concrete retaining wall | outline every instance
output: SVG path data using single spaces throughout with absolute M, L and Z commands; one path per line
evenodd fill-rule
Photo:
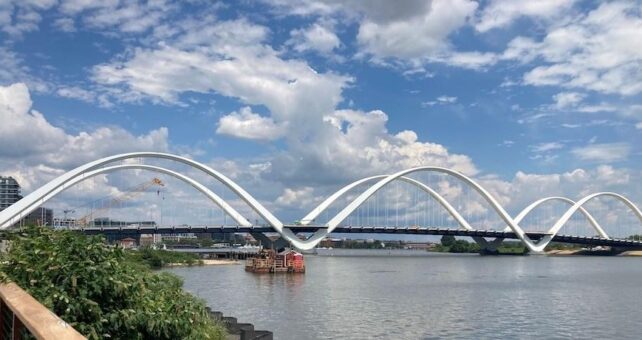
M 214 311 L 207 307 L 208 312 L 213 320 L 222 322 L 225 326 L 228 332 L 227 340 L 273 340 L 273 332 L 262 330 L 255 330 L 253 324 L 249 323 L 239 323 L 235 317 L 225 317 L 222 312 Z

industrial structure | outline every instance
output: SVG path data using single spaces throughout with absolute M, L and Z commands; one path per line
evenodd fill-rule
M 287 225 L 278 219 L 251 195 L 229 178 L 206 165 L 184 157 L 165 153 L 149 152 L 136 152 L 103 158 L 83 165 L 60 176 L 28 195 L 17 203 L 0 212 L 0 229 L 7 229 L 42 204 L 62 191 L 96 175 L 127 169 L 147 170 L 171 176 L 190 185 L 202 193 L 234 220 L 237 228 L 262 230 L 266 226 L 256 226 L 205 185 L 183 174 L 155 165 L 132 163 L 119 164 L 120 161 L 135 159 L 168 160 L 190 166 L 192 169 L 201 171 L 222 184 L 233 192 L 268 224 L 270 231 L 279 233 L 283 242 L 303 250 L 312 249 L 330 233 L 345 227 L 344 222 L 349 216 L 380 190 L 393 182 L 401 181 L 409 183 L 427 194 L 434 200 L 459 224 L 462 235 L 472 236 L 482 249 L 491 249 L 501 243 L 502 237 L 511 235 L 517 238 L 533 253 L 542 253 L 544 249 L 559 233 L 561 229 L 577 211 L 586 217 L 597 236 L 586 238 L 578 238 L 580 243 L 591 244 L 600 240 L 614 242 L 618 245 L 639 247 L 642 243 L 636 241 L 612 239 L 584 207 L 586 203 L 599 197 L 609 197 L 622 204 L 633 213 L 642 227 L 642 212 L 633 202 L 618 193 L 608 192 L 593 193 L 577 201 L 562 197 L 547 197 L 534 202 L 514 217 L 509 214 L 493 195 L 474 180 L 457 171 L 443 167 L 425 166 L 408 169 L 393 174 L 368 177 L 350 184 L 333 194 L 307 215 L 296 225 Z M 498 232 L 474 229 L 471 225 L 451 203 L 429 186 L 407 176 L 419 172 L 436 173 L 445 175 L 472 189 L 487 203 L 506 226 L 506 230 Z M 571 207 L 546 230 L 534 234 L 526 232 L 519 224 L 533 209 L 551 200 L 563 202 Z M 371 183 L 366 191 L 359 194 L 327 222 L 321 225 L 314 225 L 315 219 L 340 197 L 348 197 L 356 186 Z M 425 228 L 400 228 L 396 226 L 395 232 L 412 234 L 419 230 L 429 230 Z M 303 239 L 296 234 L 297 227 L 310 229 L 311 236 Z M 369 233 L 386 233 L 387 229 L 370 226 Z M 450 233 L 448 229 L 432 228 L 440 233 Z M 493 235 L 498 235 L 495 240 L 486 240 Z

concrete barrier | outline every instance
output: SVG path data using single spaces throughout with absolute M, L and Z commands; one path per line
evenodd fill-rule
M 249 323 L 239 323 L 236 317 L 225 317 L 222 312 L 217 311 L 213 311 L 208 306 L 207 309 L 211 319 L 222 323 L 226 328 L 228 333 L 227 340 L 273 340 L 273 334 L 271 331 L 261 330 L 255 330 L 253 324 Z

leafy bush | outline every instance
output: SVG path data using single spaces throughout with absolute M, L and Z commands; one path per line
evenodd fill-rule
M 446 247 L 450 247 L 456 242 L 456 238 L 454 236 L 450 235 L 443 235 L 441 238 L 441 245 Z
M 224 328 L 210 319 L 203 303 L 181 289 L 182 281 L 176 276 L 166 273 L 156 274 L 129 260 L 122 249 L 107 245 L 101 237 L 89 237 L 69 231 L 54 231 L 49 229 L 32 227 L 13 236 L 9 252 L 3 256 L 0 266 L 2 279 L 15 282 L 56 314 L 90 339 L 112 338 L 117 339 L 222 339 L 225 335 Z
M 158 269 L 168 264 L 179 263 L 190 265 L 198 264 L 200 261 L 198 255 L 194 254 L 163 250 L 153 249 L 149 247 L 146 247 L 139 250 L 129 251 L 128 253 L 132 259 L 136 260 L 148 265 L 150 268 Z

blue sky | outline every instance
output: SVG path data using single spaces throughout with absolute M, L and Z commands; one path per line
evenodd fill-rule
M 590 191 L 618 190 L 639 201 L 642 197 L 639 182 L 642 170 L 642 17 L 640 1 L 554 1 L 520 2 L 503 0 L 407 1 L 402 3 L 319 0 L 293 1 L 182 1 L 3 0 L 0 7 L 0 171 L 18 177 L 28 191 L 65 170 L 101 156 L 137 150 L 160 150 L 183 154 L 208 163 L 247 186 L 252 193 L 283 210 L 305 209 L 339 186 L 363 176 L 386 173 L 421 164 L 447 166 L 481 179 L 507 204 L 516 207 L 544 195 L 580 196 Z

